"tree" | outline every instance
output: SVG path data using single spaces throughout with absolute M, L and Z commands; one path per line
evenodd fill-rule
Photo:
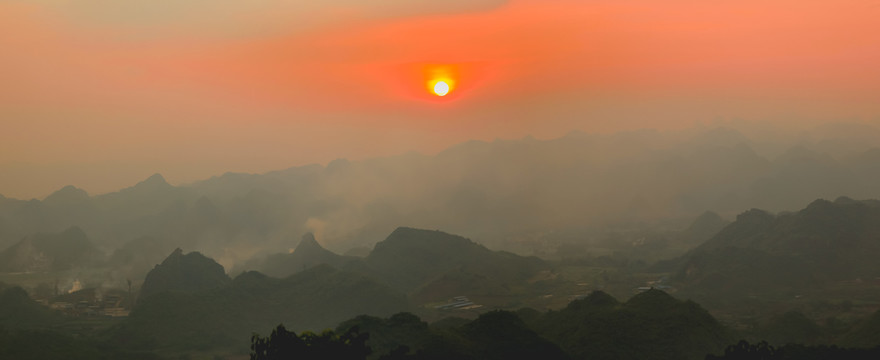
M 268 337 L 263 338 L 257 334 L 252 335 L 250 360 L 327 359 L 354 360 L 363 360 L 371 353 L 371 349 L 365 344 L 370 336 L 366 333 L 360 333 L 358 327 L 352 327 L 340 336 L 330 330 L 326 330 L 319 334 L 307 331 L 303 332 L 298 336 L 295 332 L 288 331 L 281 323 Z

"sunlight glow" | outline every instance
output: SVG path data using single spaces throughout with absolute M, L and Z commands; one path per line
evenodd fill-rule
M 444 81 L 439 81 L 434 85 L 433 89 L 434 93 L 439 96 L 444 96 L 448 93 L 450 89 L 448 84 Z
M 424 84 L 428 94 L 443 98 L 448 98 L 456 92 L 458 88 L 458 80 L 460 76 L 458 66 L 454 64 L 425 64 L 421 65 L 424 78 Z

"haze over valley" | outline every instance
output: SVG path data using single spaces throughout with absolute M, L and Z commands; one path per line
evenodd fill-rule
M 404 312 L 419 321 L 467 321 L 505 309 L 564 355 L 579 358 L 595 351 L 609 351 L 608 357 L 621 356 L 612 348 L 585 350 L 554 326 L 555 311 L 567 311 L 579 301 L 604 297 L 613 311 L 629 311 L 628 298 L 647 289 L 698 301 L 714 336 L 695 347 L 664 340 L 677 356 L 696 359 L 720 350 L 740 337 L 786 342 L 874 346 L 862 323 L 880 306 L 873 294 L 880 294 L 880 269 L 877 264 L 880 205 L 877 201 L 880 181 L 880 131 L 868 125 L 830 124 L 789 137 L 775 137 L 770 133 L 740 131 L 731 126 L 706 126 L 672 133 L 648 130 L 599 135 L 576 132 L 551 140 L 525 139 L 465 142 L 431 156 L 414 153 L 357 161 L 340 160 L 259 174 L 228 173 L 186 185 L 171 186 L 159 173 L 118 192 L 94 195 L 69 185 L 40 200 L 2 199 L 0 268 L 5 296 L 14 310 L 3 318 L 4 327 L 69 332 L 123 346 L 109 356 L 200 354 L 241 354 L 251 333 L 262 333 L 283 322 L 293 331 L 316 331 L 361 321 L 360 315 L 387 317 Z M 429 334 L 410 348 L 430 351 Z M 66 324 L 74 319 L 93 324 L 75 331 Z
M 604 359 L 611 360 L 880 359 L 880 60 L 880 5 L 877 0 L 802 1 L 580 0 L 338 0 L 306 1 L 0 0 L 0 359 L 71 360 L 281 360 L 298 359 L 367 360 Z

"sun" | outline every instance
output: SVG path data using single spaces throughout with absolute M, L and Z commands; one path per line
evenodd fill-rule
M 440 76 L 431 78 L 425 84 L 427 89 L 430 94 L 440 97 L 444 97 L 454 92 L 456 88 L 457 83 L 453 77 L 447 76 Z
M 423 74 L 424 84 L 426 92 L 432 96 L 436 96 L 441 98 L 448 99 L 459 90 L 459 78 L 460 76 L 458 66 L 454 64 L 423 64 L 421 70 Z
M 449 85 L 444 81 L 440 80 L 442 81 L 438 81 L 433 87 L 433 90 L 435 94 L 442 97 L 443 96 L 447 95 L 450 89 Z

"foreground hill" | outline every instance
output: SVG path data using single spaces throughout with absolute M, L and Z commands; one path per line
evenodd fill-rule
M 20 287 L 14 286 L 10 286 L 0 283 L 0 329 L 28 329 L 43 328 L 58 322 L 60 318 L 57 314 L 33 300 L 28 296 L 27 292 Z
M 144 285 L 156 282 L 165 286 L 151 286 L 147 296 L 142 295 L 139 302 L 127 320 L 112 331 L 113 341 L 131 349 L 169 351 L 181 350 L 246 348 L 249 335 L 254 332 L 265 331 L 282 322 L 292 329 L 303 330 L 318 330 L 331 327 L 343 320 L 361 314 L 384 316 L 409 309 L 409 303 L 403 294 L 362 275 L 335 269 L 327 265 L 320 265 L 283 279 L 272 278 L 257 272 L 245 272 L 229 282 L 218 263 L 197 253 L 183 254 L 177 250 L 150 274 Z M 184 284 L 194 284 L 188 289 Z M 162 276 L 153 276 L 154 272 Z
M 858 324 L 847 334 L 840 340 L 841 344 L 845 346 L 869 348 L 870 347 L 880 347 L 880 310 L 878 310 L 869 317 L 863 320 Z
M 595 292 L 583 299 L 574 301 L 562 310 L 543 313 L 530 309 L 523 309 L 517 312 L 495 311 L 485 313 L 475 320 L 453 319 L 438 322 L 429 326 L 410 314 L 398 314 L 386 319 L 363 316 L 342 323 L 336 330 L 341 332 L 354 326 L 371 334 L 367 344 L 374 349 L 373 359 L 392 352 L 391 359 L 509 359 L 513 358 L 630 359 L 702 359 L 708 354 L 720 351 L 735 338 L 707 312 L 695 303 L 677 300 L 658 290 L 652 290 L 636 295 L 624 304 L 602 292 Z
M 560 311 L 552 311 L 531 321 L 538 332 L 555 342 L 577 359 L 702 359 L 706 354 L 720 350 L 733 339 L 731 333 L 695 302 L 678 300 L 659 290 L 650 290 L 634 296 L 625 303 L 620 303 L 610 295 L 597 291 L 581 300 L 576 300 Z
M 416 291 L 430 292 L 433 286 L 447 286 L 442 284 L 450 276 L 455 276 L 458 281 L 464 273 L 466 277 L 479 277 L 484 283 L 506 284 L 510 285 L 521 282 L 548 266 L 542 260 L 532 257 L 522 257 L 508 252 L 496 252 L 463 237 L 442 232 L 401 227 L 392 232 L 384 241 L 378 243 L 366 259 L 367 270 L 394 287 L 408 293 Z M 451 293 L 436 294 L 444 299 Z
M 778 289 L 800 289 L 844 280 L 873 279 L 880 276 L 880 262 L 875 261 L 880 254 L 880 202 L 874 200 L 856 201 L 846 198 L 840 198 L 835 201 L 817 200 L 802 210 L 792 213 L 773 215 L 765 211 L 753 209 L 738 216 L 736 221 L 725 228 L 711 239 L 688 254 L 677 275 L 678 279 L 690 287 L 691 291 L 737 293 L 763 292 Z
M 520 256 L 506 252 L 492 251 L 483 246 L 463 237 L 442 232 L 401 227 L 392 232 L 386 239 L 376 244 L 375 248 L 364 258 L 338 255 L 322 247 L 308 232 L 293 252 L 274 254 L 243 267 L 248 270 L 255 269 L 270 276 L 283 277 L 323 264 L 366 276 L 382 282 L 399 291 L 407 294 L 415 301 L 421 303 L 446 300 L 452 297 L 464 294 L 490 301 L 489 297 L 508 297 L 519 288 L 526 287 L 526 279 L 549 267 L 547 263 L 537 258 Z
M 223 287 L 229 284 L 231 280 L 226 274 L 223 267 L 211 259 L 197 252 L 184 254 L 179 247 L 161 263 L 148 273 L 141 288 L 139 301 L 157 294 L 171 291 L 193 293 L 205 290 Z

